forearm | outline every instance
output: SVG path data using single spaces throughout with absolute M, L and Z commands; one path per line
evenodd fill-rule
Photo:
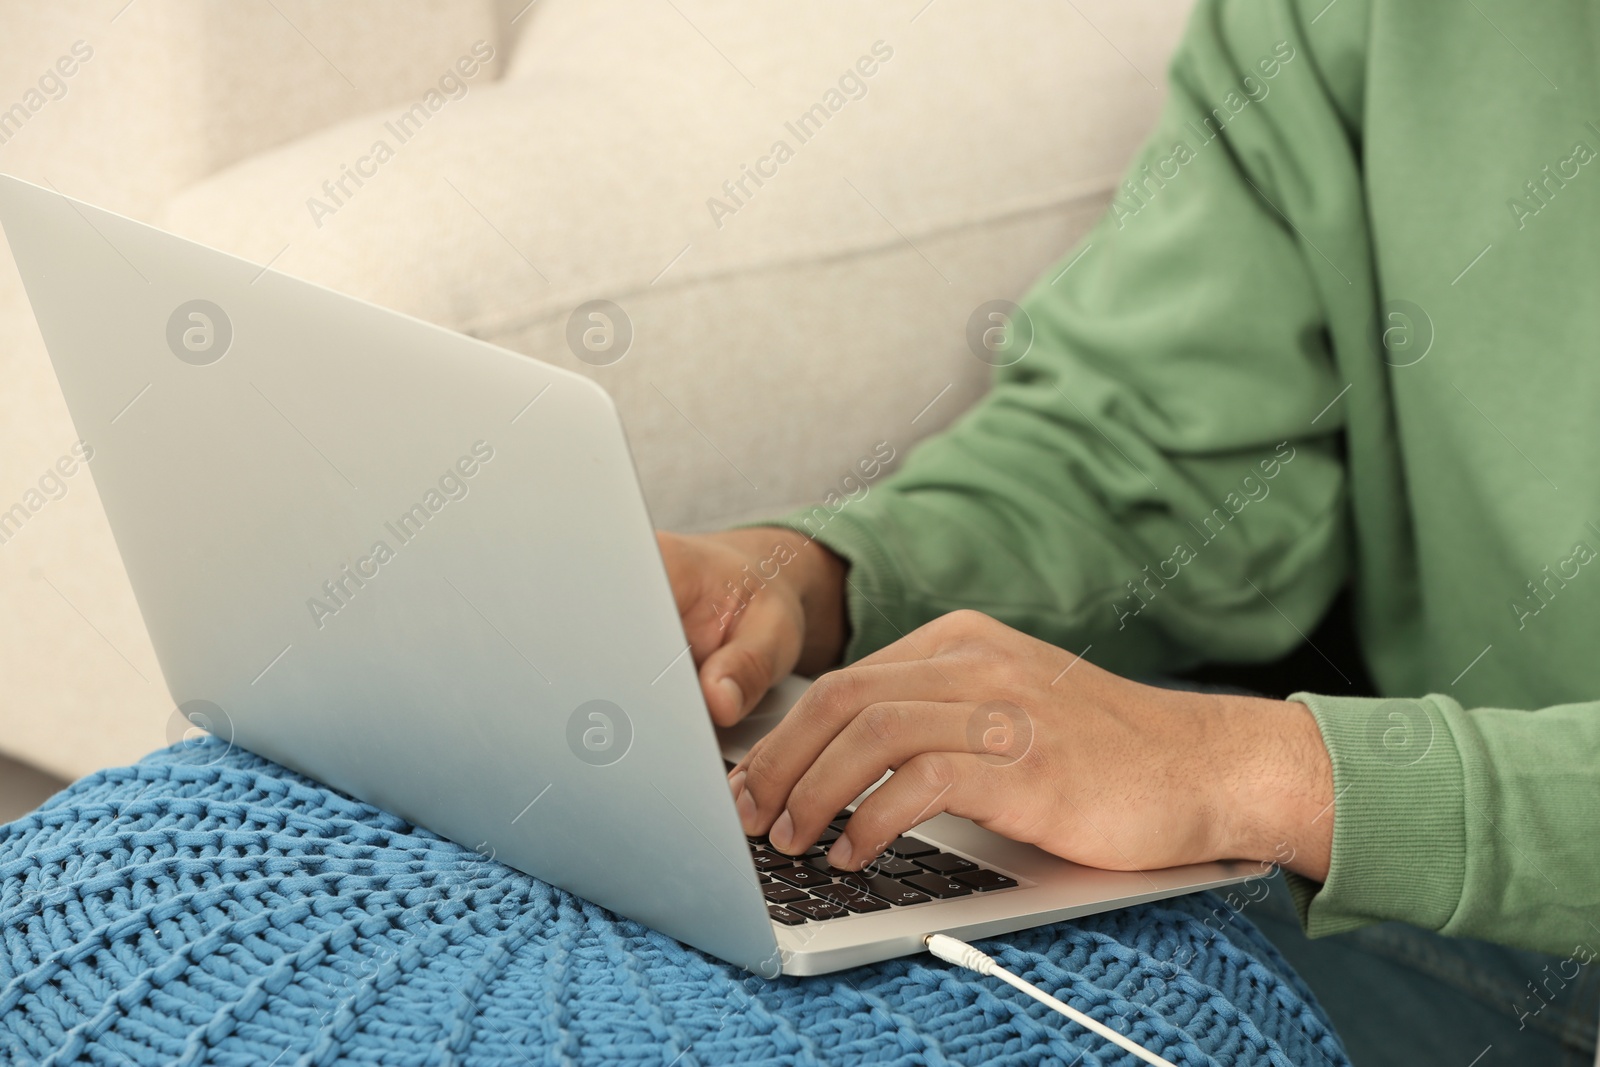
M 1088 442 L 1096 431 L 1086 426 L 1064 427 L 1027 413 L 1013 390 L 990 397 L 980 411 L 916 450 L 901 470 L 835 515 L 808 508 L 777 520 L 815 537 L 851 564 L 847 600 L 851 632 L 846 661 L 859 658 L 951 610 L 972 608 L 1076 653 L 1092 645 L 1095 662 L 1130 677 L 1179 670 L 1206 659 L 1265 660 L 1286 651 L 1316 621 L 1343 579 L 1346 555 L 1339 465 L 1320 443 L 1278 444 L 1217 457 L 1160 457 L 1106 421 L 1102 429 L 1125 436 L 1124 445 L 1163 490 L 1159 495 L 1116 454 Z
M 1464 708 L 1448 697 L 1433 695 L 1413 700 L 1339 698 L 1295 693 L 1315 714 L 1330 755 L 1335 798 L 1329 868 L 1321 880 L 1311 870 L 1290 881 L 1304 922 L 1312 936 L 1338 932 L 1376 921 L 1397 920 L 1456 936 L 1471 936 L 1543 951 L 1569 953 L 1578 941 L 1600 945 L 1600 856 L 1593 847 L 1593 828 L 1600 819 L 1600 704 L 1565 705 L 1534 711 Z

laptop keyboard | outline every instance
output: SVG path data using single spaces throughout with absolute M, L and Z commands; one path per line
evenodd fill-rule
M 888 845 L 883 854 L 858 873 L 832 867 L 825 859 L 827 849 L 837 839 L 851 813 L 841 810 L 814 846 L 801 856 L 792 857 L 773 850 L 765 837 L 749 838 L 751 853 L 772 920 L 791 926 L 927 903 L 932 901 L 1015 888 L 1018 881 L 913 837 L 903 836 Z

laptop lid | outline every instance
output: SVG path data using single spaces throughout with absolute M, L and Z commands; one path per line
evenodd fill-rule
M 174 702 L 215 734 L 733 963 L 774 975 L 776 940 L 725 781 L 718 750 L 615 406 L 600 387 L 582 376 L 272 271 L 16 179 L 0 175 L 0 215 L 79 436 L 93 448 L 92 474 Z

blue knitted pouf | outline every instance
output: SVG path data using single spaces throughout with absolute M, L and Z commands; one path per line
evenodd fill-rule
M 13 1064 L 219 1064 L 258 1067 L 341 1063 L 514 1065 L 527 1064 L 1133 1064 L 1135 1059 L 1006 986 L 921 955 L 818 978 L 764 981 L 240 750 L 211 762 L 177 746 L 129 768 L 99 772 L 71 786 L 33 814 L 0 829 L 0 1061 Z M 1046 927 L 980 945 L 1009 968 L 1178 1064 L 1345 1064 L 1343 1050 L 1309 991 L 1257 930 L 1211 895 L 1199 895 Z

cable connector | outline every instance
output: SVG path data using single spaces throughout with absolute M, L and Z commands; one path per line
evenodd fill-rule
M 985 976 L 992 976 L 999 966 L 993 958 L 968 944 L 945 934 L 930 934 L 923 939 L 929 952 L 945 961 Z
M 1154 1067 L 1177 1067 L 1173 1063 L 1041 990 L 1001 966 L 990 956 L 970 945 L 946 934 L 935 933 L 924 936 L 923 943 L 930 953 L 945 961 L 984 976 L 996 977 Z

